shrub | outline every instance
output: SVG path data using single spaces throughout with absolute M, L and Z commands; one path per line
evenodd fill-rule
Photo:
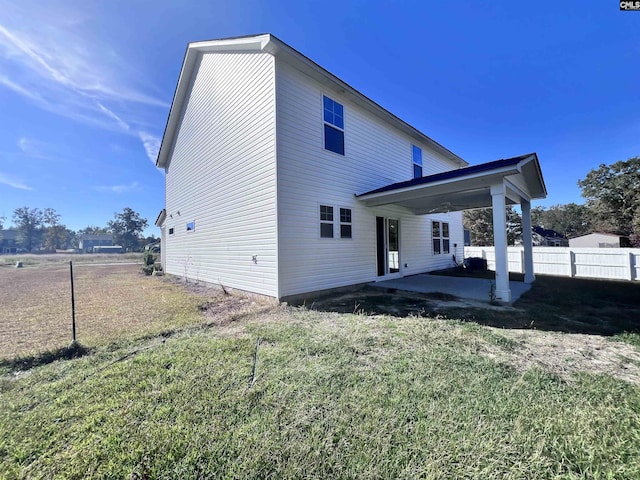
M 141 269 L 146 275 L 152 275 L 154 269 L 155 257 L 151 251 L 147 250 L 144 254 L 143 261 L 143 265 Z

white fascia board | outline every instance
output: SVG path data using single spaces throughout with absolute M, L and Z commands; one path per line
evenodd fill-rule
M 259 36 L 231 38 L 227 39 L 193 42 L 188 45 L 188 48 L 204 52 L 210 51 L 219 52 L 231 52 L 254 51 L 261 51 L 265 49 L 266 45 L 270 42 L 272 38 L 270 34 L 257 35 Z
M 529 193 L 525 192 L 519 188 L 506 178 L 504 178 L 504 185 L 506 189 L 506 195 L 515 202 L 519 204 L 522 199 L 527 201 L 531 201 L 531 196 Z
M 512 174 L 516 174 L 520 172 L 513 166 L 509 166 L 487 172 L 481 172 L 473 173 L 451 179 L 446 179 L 435 182 L 410 186 L 396 190 L 391 190 L 359 196 L 356 197 L 360 200 L 367 202 L 366 201 L 395 194 L 408 193 L 431 187 L 435 187 L 450 184 L 476 179 L 485 179 L 489 180 L 498 177 L 503 177 Z M 492 184 L 488 181 L 487 187 Z
M 527 184 L 528 184 L 527 180 L 533 180 L 538 182 L 540 187 L 540 193 L 536 195 L 532 194 L 530 198 L 546 198 L 548 194 L 537 155 L 535 153 L 523 160 L 518 164 L 520 170 Z M 536 174 L 532 174 L 531 169 L 532 167 Z M 531 163 L 531 167 L 528 165 Z
M 167 214 L 166 213 L 166 209 L 162 209 L 155 222 L 155 225 L 158 227 L 162 227 L 166 218 Z

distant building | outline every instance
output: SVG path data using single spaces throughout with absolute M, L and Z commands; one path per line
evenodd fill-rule
M 113 246 L 113 234 L 85 234 L 80 237 L 79 242 L 79 249 L 86 253 L 91 253 L 94 251 L 94 247 L 108 247 Z
M 532 226 L 532 236 L 533 246 L 541 246 L 562 247 L 569 246 L 569 242 L 565 236 L 553 230 L 544 228 L 537 226 Z M 522 245 L 522 239 L 518 237 L 515 241 L 516 246 Z
M 17 253 L 17 230 L 10 229 L 8 230 L 0 230 L 0 254 L 6 254 Z
M 631 246 L 628 237 L 613 234 L 598 232 L 594 232 L 589 234 L 569 239 L 569 246 L 573 247 L 596 248 L 614 248 L 629 247 Z
M 560 247 L 569 246 L 569 242 L 567 238 L 563 235 L 551 229 L 545 229 L 541 227 L 537 226 L 532 226 L 533 234 L 533 241 L 535 246 L 551 246 Z
M 122 246 L 118 245 L 113 245 L 115 246 L 97 246 L 93 247 L 93 253 L 107 253 L 111 254 L 120 253 L 124 253 L 124 249 Z

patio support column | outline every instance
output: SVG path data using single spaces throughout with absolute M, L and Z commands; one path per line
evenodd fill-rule
M 524 282 L 529 284 L 535 282 L 535 276 L 533 267 L 532 240 L 531 211 L 531 205 L 529 200 L 521 199 L 522 221 L 522 235 L 524 251 Z
M 506 193 L 504 184 L 497 184 L 491 186 L 494 239 L 495 255 L 495 294 L 496 300 L 505 303 L 511 303 L 511 294 L 509 284 L 509 279 L 507 259 L 506 207 Z

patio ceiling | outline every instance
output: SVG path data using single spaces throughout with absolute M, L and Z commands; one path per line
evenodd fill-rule
M 394 204 L 407 208 L 415 214 L 425 214 L 481 208 L 492 207 L 492 187 L 504 186 L 505 200 L 508 205 L 518 204 L 525 200 L 545 198 L 547 193 L 536 153 L 532 153 L 518 157 L 490 162 L 388 185 L 371 191 L 356 195 L 359 200 L 369 207 Z

